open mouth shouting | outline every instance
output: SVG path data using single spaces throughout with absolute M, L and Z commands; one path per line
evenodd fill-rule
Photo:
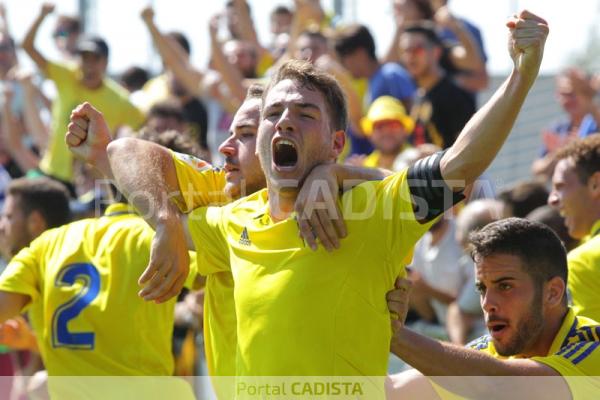
M 490 333 L 490 334 L 494 339 L 499 340 L 504 334 L 506 332 L 509 325 L 506 321 L 498 320 L 492 320 L 487 323 L 487 327 Z
M 272 160 L 276 170 L 281 171 L 290 171 L 294 169 L 298 162 L 298 153 L 296 144 L 290 140 L 280 137 L 276 137 L 272 143 Z

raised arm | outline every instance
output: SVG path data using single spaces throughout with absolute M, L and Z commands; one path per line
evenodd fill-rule
M 194 95 L 201 95 L 201 85 L 204 75 L 201 71 L 192 66 L 185 52 L 177 42 L 167 37 L 159 30 L 154 21 L 154 10 L 150 7 L 145 7 L 141 14 L 142 19 L 149 31 L 153 41 L 160 55 L 163 62 L 168 69 L 172 71 L 176 78 L 186 89 L 190 93 Z
M 224 53 L 223 52 L 221 43 L 219 42 L 217 33 L 219 16 L 217 15 L 212 17 L 209 23 L 209 31 L 211 50 L 211 55 L 214 67 L 221 75 L 223 81 L 228 87 L 231 97 L 230 101 L 233 103 L 230 107 L 224 107 L 224 108 L 233 110 L 238 108 L 243 101 L 246 95 L 246 89 L 243 83 L 244 80 L 242 75 L 238 69 L 228 61 Z
M 189 260 L 188 249 L 193 250 L 193 245 L 186 234 L 181 215 L 174 202 L 170 201 L 170 196 L 179 195 L 179 190 L 175 168 L 170 152 L 165 148 L 150 142 L 132 138 L 125 138 L 110 142 L 110 132 L 101 113 L 88 103 L 84 103 L 73 111 L 66 138 L 67 143 L 74 154 L 93 165 L 107 177 L 112 177 L 114 183 L 141 215 L 156 231 L 151 250 L 149 265 L 140 278 L 139 283 L 146 286 L 139 292 L 146 300 L 165 301 L 179 293 L 189 272 Z
M 527 11 L 522 11 L 519 15 L 511 18 L 506 24 L 510 31 L 509 51 L 514 63 L 512 73 L 492 97 L 471 119 L 466 125 L 454 144 L 444 155 L 440 163 L 441 174 L 445 181 L 455 188 L 463 188 L 467 185 L 474 182 L 485 170 L 496 156 L 510 132 L 528 92 L 537 77 L 542 59 L 545 41 L 548 33 L 548 26 L 545 20 Z
M 437 10 L 435 14 L 435 20 L 440 26 L 448 29 L 455 35 L 458 40 L 459 45 L 455 46 L 450 49 L 450 58 L 453 64 L 459 69 L 469 71 L 471 75 L 467 81 L 469 85 L 468 89 L 473 90 L 482 90 L 486 88 L 488 83 L 488 76 L 484 59 L 476 39 L 463 22 L 455 17 L 451 14 L 447 5 L 444 5 Z
M 38 50 L 35 45 L 35 41 L 40 26 L 46 17 L 53 12 L 55 7 L 54 4 L 48 3 L 44 3 L 41 8 L 40 12 L 28 30 L 21 45 L 23 49 L 33 60 L 41 71 L 46 71 L 47 64 L 47 60 Z
M 42 154 L 46 151 L 49 135 L 49 129 L 42 120 L 40 114 L 40 110 L 38 106 L 38 102 L 41 93 L 37 87 L 33 84 L 31 74 L 18 71 L 16 77 L 22 85 L 24 94 L 24 105 L 23 118 L 26 129 L 31 135 L 35 144 Z
M 260 44 L 248 6 L 246 0 L 233 0 L 232 4 L 237 15 L 238 30 L 241 36 L 241 40 L 243 40 L 253 44 L 257 52 L 259 59 L 266 56 L 270 58 L 270 54 L 269 50 Z
M 2 117 L 0 120 L 0 127 L 2 134 L 2 139 L 4 146 L 19 167 L 24 171 L 28 171 L 37 168 L 40 160 L 39 157 L 22 143 L 22 138 L 23 128 L 18 119 L 14 114 L 11 107 L 12 103 L 13 91 L 6 85 L 4 92 L 5 100 L 2 105 Z

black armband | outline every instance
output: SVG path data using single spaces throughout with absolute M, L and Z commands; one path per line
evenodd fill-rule
M 407 177 L 411 195 L 412 195 L 414 211 L 416 219 L 421 222 L 427 222 L 437 217 L 460 201 L 465 198 L 463 191 L 455 192 L 448 186 L 441 175 L 440 162 L 445 152 L 445 150 L 419 160 L 409 168 Z

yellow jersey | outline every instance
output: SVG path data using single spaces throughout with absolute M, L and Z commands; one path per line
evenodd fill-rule
M 211 377 L 223 377 L 234 376 L 236 372 L 237 322 L 234 301 L 234 283 L 232 275 L 227 266 L 222 265 L 230 262 L 226 254 L 219 254 L 210 261 L 219 265 L 214 268 L 223 271 L 206 276 L 203 319 L 204 346 L 208 372 Z M 171 152 L 181 194 L 181 198 L 173 198 L 181 212 L 188 213 L 194 209 L 202 206 L 227 204 L 232 200 L 224 194 L 225 181 L 225 172 L 221 169 L 212 167 L 206 162 L 195 157 L 181 153 Z M 233 398 L 233 383 L 227 379 L 216 379 L 212 378 L 213 388 L 220 398 Z
M 569 270 L 568 283 L 568 291 L 571 305 L 577 315 L 582 315 L 600 322 L 600 302 L 598 298 L 600 291 L 600 220 L 593 225 L 590 236 L 579 246 L 568 253 L 568 266 Z
M 591 398 L 590 393 L 597 393 L 600 388 L 600 382 L 596 379 L 583 379 L 582 376 L 593 377 L 600 376 L 600 325 L 595 321 L 585 317 L 576 315 L 573 309 L 570 308 L 546 356 L 531 357 L 536 361 L 552 368 L 565 378 L 574 399 L 584 399 Z M 486 335 L 470 343 L 466 346 L 481 351 L 500 359 L 504 358 L 497 353 L 490 336 Z
M 270 217 L 266 189 L 223 207 L 199 208 L 191 213 L 188 224 L 198 252 L 198 267 L 201 274 L 217 273 L 230 266 L 235 284 L 234 291 L 238 341 L 237 376 L 385 376 L 391 335 L 389 314 L 386 304 L 386 292 L 393 288 L 396 277 L 405 275 L 403 261 L 417 241 L 434 221 L 422 225 L 415 219 L 407 178 L 407 169 L 381 181 L 365 182 L 341 195 L 341 205 L 349 234 L 341 243 L 341 248 L 329 254 L 322 248 L 312 252 L 298 236 L 298 227 L 293 217 L 276 223 Z M 224 258 L 229 262 L 216 262 Z
M 39 349 L 49 376 L 161 375 L 171 375 L 173 371 L 173 359 L 171 351 L 171 341 L 174 319 L 174 299 L 160 305 L 145 301 L 137 295 L 139 288 L 137 280 L 148 264 L 153 230 L 125 204 L 110 205 L 102 217 L 77 221 L 45 232 L 15 256 L 0 277 L 0 290 L 28 295 L 32 299 L 27 306 L 33 327 L 36 331 Z
M 110 79 L 105 78 L 100 88 L 93 90 L 87 88 L 80 83 L 80 71 L 73 67 L 48 61 L 45 72 L 46 76 L 55 83 L 57 90 L 57 96 L 52 105 L 52 124 L 48 147 L 40 163 L 40 168 L 44 173 L 68 182 L 73 180 L 73 157 L 65 142 L 64 133 L 69 122 L 69 118 L 72 111 L 76 106 L 85 101 L 89 102 L 102 112 L 111 131 L 120 126 L 126 125 L 136 128 L 142 124 L 145 118 L 142 112 L 130 103 L 127 92 L 115 82 Z

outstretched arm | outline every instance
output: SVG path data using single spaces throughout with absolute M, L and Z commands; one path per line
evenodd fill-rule
M 398 279 L 394 290 L 387 293 L 386 298 L 391 318 L 393 336 L 391 343 L 391 351 L 422 374 L 429 377 L 432 381 L 448 390 L 469 398 L 482 398 L 491 393 L 501 393 L 506 398 L 509 393 L 518 394 L 529 393 L 535 398 L 537 388 L 532 388 L 528 380 L 502 379 L 498 377 L 521 376 L 559 376 L 558 372 L 546 365 L 527 358 L 501 360 L 479 351 L 432 339 L 412 331 L 403 325 L 408 309 L 411 286 L 407 279 Z M 561 393 L 568 394 L 568 389 L 564 380 L 558 378 L 551 381 L 544 381 L 552 384 L 552 392 L 543 392 L 556 394 Z M 398 377 L 392 376 L 390 380 L 402 382 L 402 373 Z M 394 390 L 401 394 L 404 389 L 394 384 Z M 458 379 L 458 377 L 473 376 L 477 379 Z M 505 387 L 508 383 L 512 387 Z
M 41 71 L 45 71 L 47 66 L 47 60 L 38 50 L 35 45 L 35 40 L 40 26 L 47 16 L 54 11 L 54 4 L 48 3 L 44 3 L 37 18 L 36 18 L 27 32 L 22 43 L 22 48 L 33 60 Z
M 445 181 L 455 188 L 463 188 L 467 185 L 474 182 L 485 170 L 496 156 L 510 132 L 528 92 L 537 77 L 542 59 L 545 41 L 548 33 L 548 26 L 545 20 L 527 11 L 523 11 L 518 15 L 510 19 L 507 24 L 510 31 L 509 51 L 514 63 L 514 67 L 512 73 L 489 101 L 472 117 L 463 130 L 452 147 L 445 153 L 440 163 L 441 173 Z
M 187 91 L 193 95 L 199 95 L 201 90 L 201 84 L 205 74 L 192 66 L 185 52 L 177 42 L 167 37 L 159 30 L 154 21 L 154 10 L 150 7 L 145 7 L 141 13 L 141 17 L 146 26 L 159 53 L 163 62 L 168 69 L 172 71 L 178 81 L 185 87 Z

